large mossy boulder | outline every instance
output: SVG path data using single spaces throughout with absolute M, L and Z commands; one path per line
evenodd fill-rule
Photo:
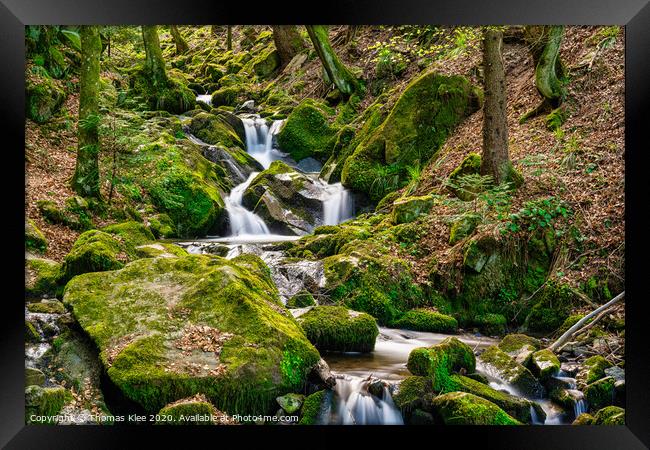
M 539 340 L 533 337 L 522 334 L 509 334 L 502 339 L 498 345 L 499 348 L 510 356 L 515 359 L 516 362 L 525 366 L 529 361 L 534 352 L 540 348 L 541 344 Z
M 341 306 L 315 306 L 305 313 L 299 316 L 298 320 L 310 342 L 320 351 L 363 352 L 371 352 L 374 348 L 376 338 L 379 332 L 375 319 L 368 314 L 350 310 Z
M 419 408 L 426 408 L 432 397 L 434 392 L 433 385 L 430 377 L 424 376 L 409 376 L 399 383 L 396 391 L 393 395 L 393 400 L 395 404 L 407 418 L 410 413 Z
M 64 90 L 60 88 L 54 80 L 46 76 L 38 77 L 28 76 L 26 80 L 25 96 L 26 102 L 26 116 L 35 122 L 40 123 L 44 123 L 50 119 L 61 107 L 66 97 Z
M 597 411 L 591 424 L 596 425 L 625 425 L 625 409 L 615 406 L 608 406 Z
M 31 251 L 39 253 L 44 253 L 47 249 L 47 240 L 42 232 L 31 219 L 25 220 L 25 247 L 27 251 Z
M 505 382 L 509 384 L 526 396 L 534 398 L 541 398 L 544 393 L 544 388 L 531 372 L 525 367 L 514 360 L 506 353 L 496 346 L 490 346 L 479 357 L 480 362 L 486 367 L 488 371 L 493 373 Z
M 312 425 L 316 424 L 321 413 L 323 402 L 326 396 L 326 390 L 320 390 L 306 397 L 303 403 L 300 413 L 300 419 L 298 423 L 301 425 Z
M 445 76 L 432 72 L 428 72 L 411 82 L 400 96 L 385 121 L 357 146 L 353 153 L 345 162 L 341 175 L 341 180 L 345 186 L 369 195 L 373 201 L 378 201 L 389 192 L 399 188 L 407 182 L 408 174 L 407 167 L 428 161 L 438 150 L 455 127 L 467 116 L 479 109 L 481 103 L 482 93 L 465 78 L 460 76 Z M 387 177 L 397 177 L 397 182 L 377 190 L 375 180 Z M 387 167 L 394 169 L 390 174 L 385 173 Z
M 569 317 L 572 307 L 576 303 L 577 295 L 570 286 L 553 281 L 549 281 L 538 293 L 536 293 L 530 301 L 534 304 L 525 321 L 525 326 L 528 330 L 538 332 L 552 332 L 561 327 L 565 320 Z
M 450 377 L 456 384 L 452 390 L 471 393 L 487 400 L 497 405 L 514 418 L 525 423 L 532 423 L 533 419 L 531 411 L 532 409 L 539 419 L 543 421 L 546 415 L 543 409 L 536 403 L 521 397 L 519 397 L 492 388 L 488 385 L 462 375 L 455 374 Z
M 194 396 L 178 400 L 163 407 L 156 416 L 158 420 L 155 425 L 219 425 L 234 424 L 233 419 L 226 414 L 216 409 L 203 394 L 198 394 Z
M 332 114 L 328 107 L 311 99 L 305 99 L 290 113 L 277 136 L 278 144 L 282 151 L 287 152 L 294 160 L 299 161 L 308 157 L 312 157 L 322 162 L 328 159 L 335 143 L 336 129 L 329 124 L 329 118 Z
M 450 393 L 441 395 L 433 399 L 432 404 L 435 415 L 440 421 L 446 425 L 520 425 L 521 423 L 495 404 L 487 400 L 472 394 L 464 392 L 452 392 Z
M 597 411 L 600 409 L 613 404 L 615 397 L 615 384 L 616 380 L 612 377 L 608 377 L 602 378 L 586 386 L 583 392 L 590 411 Z
M 436 311 L 424 309 L 414 309 L 407 312 L 392 324 L 393 327 L 417 331 L 421 331 L 439 333 L 452 333 L 456 332 L 458 328 L 458 324 L 455 318 Z
M 75 277 L 66 287 L 64 302 L 72 311 L 76 319 L 100 350 L 100 358 L 111 380 L 126 397 L 140 404 L 146 411 L 155 413 L 171 402 L 201 393 L 218 408 L 231 414 L 269 412 L 277 396 L 299 390 L 304 384 L 308 371 L 320 358 L 318 352 L 307 339 L 299 325 L 282 305 L 268 269 L 260 259 L 251 255 L 243 255 L 231 260 L 203 255 L 192 255 L 182 258 L 151 258 L 134 261 L 119 270 L 102 273 L 90 273 Z
M 25 388 L 25 417 L 26 423 L 55 423 L 55 417 L 61 410 L 65 404 L 72 400 L 72 395 L 64 388 L 59 386 L 55 387 L 44 387 L 32 385 Z
M 449 337 L 438 344 L 427 348 L 427 347 L 416 348 L 410 352 L 407 363 L 407 368 L 413 375 L 424 376 L 431 378 L 433 390 L 437 392 L 448 392 L 453 391 L 456 384 L 451 378 L 451 374 L 463 370 L 467 373 L 471 373 L 475 372 L 476 364 L 476 360 L 471 347 L 454 337 Z
M 42 258 L 27 258 L 25 261 L 25 269 L 26 273 L 25 284 L 25 293 L 29 296 L 55 295 L 59 287 L 59 282 L 61 279 L 61 264 L 51 260 Z
M 71 250 L 64 259 L 62 267 L 62 278 L 65 282 L 77 275 L 89 272 L 95 272 L 108 271 L 122 268 L 127 257 L 122 248 L 119 241 L 114 238 L 111 234 L 97 230 L 90 230 L 80 235 L 73 245 Z
M 274 161 L 269 168 L 259 173 L 252 181 L 242 196 L 244 206 L 258 214 L 267 224 L 271 230 L 281 233 L 287 233 L 301 235 L 311 232 L 317 224 L 322 221 L 323 211 L 323 191 L 318 182 L 281 161 Z
M 155 239 L 150 229 L 141 223 L 133 221 L 129 221 L 103 227 L 102 231 L 106 232 L 114 236 L 122 243 L 126 253 L 129 255 L 133 255 L 136 251 L 136 247 L 149 243 Z
M 214 114 L 206 112 L 200 112 L 192 117 L 188 126 L 191 133 L 201 140 L 212 145 L 220 144 L 228 148 L 235 147 L 243 148 L 244 144 L 241 136 L 232 125 L 227 118 L 220 114 Z
M 462 178 L 470 175 L 476 175 L 480 174 L 481 156 L 475 153 L 469 153 L 461 163 L 461 164 L 454 169 L 449 176 L 447 186 L 448 188 L 455 196 L 464 201 L 469 201 L 474 199 L 478 192 L 475 192 L 470 185 L 464 185 L 462 182 Z
M 427 214 L 431 209 L 434 203 L 434 198 L 428 194 L 427 196 L 402 198 L 397 200 L 393 203 L 392 220 L 395 225 L 412 222 L 422 215 Z

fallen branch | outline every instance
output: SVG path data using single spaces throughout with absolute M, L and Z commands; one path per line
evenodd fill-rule
M 555 353 L 560 348 L 574 335 L 576 331 L 580 330 L 587 321 L 593 317 L 608 309 L 625 297 L 625 290 L 611 300 L 585 316 L 572 326 L 548 348 Z M 596 323 L 601 318 L 605 316 L 603 314 L 591 323 Z

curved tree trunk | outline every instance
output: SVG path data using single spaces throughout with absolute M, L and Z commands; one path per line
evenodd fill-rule
M 231 51 L 232 49 L 232 27 L 233 26 L 229 25 L 227 27 L 227 32 L 226 47 L 228 51 Z
M 72 187 L 74 191 L 85 197 L 101 198 L 100 190 L 98 156 L 100 148 L 98 131 L 99 121 L 98 93 L 99 89 L 100 56 L 102 47 L 98 26 L 81 26 L 81 49 L 82 59 L 79 82 L 80 86 L 78 126 L 78 147 L 75 172 L 72 181 Z
M 331 46 L 328 35 L 328 30 L 326 26 L 318 25 L 307 25 L 306 28 L 323 66 L 329 77 L 343 95 L 349 96 L 358 89 L 358 81 L 355 77 L 341 62 Z
M 176 54 L 182 54 L 188 51 L 189 49 L 188 45 L 180 33 L 176 25 L 170 25 L 170 31 L 176 47 Z
M 508 151 L 507 102 L 506 83 L 502 55 L 502 32 L 487 28 L 484 35 L 483 46 L 484 88 L 485 100 L 483 111 L 483 150 L 481 162 L 481 174 L 492 176 L 495 183 L 500 184 L 508 180 L 512 169 Z
M 564 89 L 558 77 L 558 72 L 561 72 L 559 61 L 559 52 L 564 30 L 563 26 L 549 26 L 545 31 L 545 44 L 538 61 L 536 65 L 535 75 L 536 79 L 536 85 L 541 95 L 548 100 L 553 108 L 557 108 L 563 100 L 565 95 Z
M 166 73 L 165 64 L 162 55 L 157 30 L 157 26 L 142 26 L 142 32 L 146 56 L 145 65 L 145 70 L 151 78 L 154 87 L 162 87 L 168 85 L 168 79 Z
M 357 32 L 359 28 L 359 26 L 355 25 L 349 25 L 347 28 L 344 44 L 345 43 L 346 45 L 353 41 L 356 37 Z
M 295 25 L 279 25 L 277 26 L 272 26 L 274 43 L 280 58 L 280 69 L 282 69 L 292 60 L 294 56 L 305 48 L 305 44 Z

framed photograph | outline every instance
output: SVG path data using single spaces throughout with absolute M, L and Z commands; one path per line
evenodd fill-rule
M 282 4 L 213 5 L 206 2 L 116 2 L 111 4 L 2 0 L 0 33 L 7 168 L 17 179 L 6 188 L 9 214 L 25 232 L 9 242 L 24 259 L 24 272 L 7 277 L 25 303 L 8 298 L 2 352 L 4 375 L 0 442 L 10 448 L 128 445 L 133 434 L 165 442 L 174 434 L 209 433 L 205 439 L 321 439 L 340 442 L 340 433 L 370 435 L 398 443 L 444 437 L 464 447 L 640 449 L 650 445 L 648 375 L 643 329 L 645 212 L 650 9 L 646 1 L 499 3 L 461 2 L 329 2 L 309 12 Z

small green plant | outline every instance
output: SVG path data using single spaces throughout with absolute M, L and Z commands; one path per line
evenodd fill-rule
M 407 166 L 406 169 L 408 176 L 408 180 L 409 180 L 407 185 L 405 195 L 411 195 L 418 187 L 422 177 L 422 169 L 418 162 L 416 162 L 416 165 L 411 166 Z
M 524 229 L 531 231 L 546 228 L 553 228 L 557 219 L 561 217 L 566 218 L 571 214 L 571 210 L 564 202 L 553 197 L 532 201 L 526 203 L 523 208 L 516 213 L 510 215 L 510 220 L 506 226 L 506 230 L 512 232 L 517 232 Z
M 400 173 L 402 170 L 401 165 L 395 164 L 386 166 L 379 166 L 377 172 L 377 176 L 373 181 L 370 188 L 370 191 L 373 196 L 377 198 L 383 198 L 386 194 L 400 188 Z

